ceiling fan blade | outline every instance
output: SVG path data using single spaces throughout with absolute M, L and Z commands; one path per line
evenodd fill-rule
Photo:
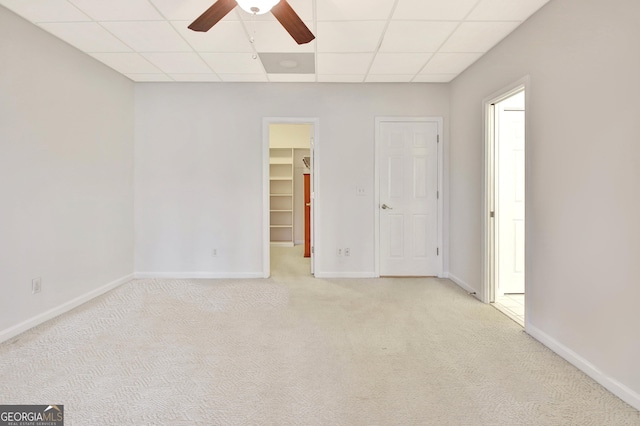
M 281 0 L 278 4 L 271 9 L 271 11 L 275 17 L 294 39 L 299 44 L 303 44 L 308 43 L 316 38 L 293 9 L 287 2 L 286 0 Z
M 206 32 L 210 29 L 233 9 L 238 3 L 234 0 L 218 0 L 198 18 L 187 27 L 194 31 Z

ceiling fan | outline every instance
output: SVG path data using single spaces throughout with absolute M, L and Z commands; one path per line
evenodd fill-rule
M 312 41 L 315 37 L 286 0 L 217 0 L 214 4 L 193 22 L 187 27 L 194 31 L 206 32 L 231 11 L 234 7 L 239 6 L 249 13 L 257 15 L 266 13 L 270 11 L 285 29 L 293 38 L 299 44 L 304 44 Z

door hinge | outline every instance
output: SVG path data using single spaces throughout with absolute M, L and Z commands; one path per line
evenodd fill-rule
M 437 143 L 441 142 L 440 141 L 440 136 L 438 133 L 437 138 Z
M 314 254 L 314 246 L 312 246 L 311 249 L 311 253 Z
M 439 248 L 437 248 L 437 256 L 439 256 Z
M 437 191 L 437 199 L 439 199 L 439 191 Z
M 490 218 L 494 218 L 495 217 L 495 213 L 496 212 L 492 211 L 490 213 Z

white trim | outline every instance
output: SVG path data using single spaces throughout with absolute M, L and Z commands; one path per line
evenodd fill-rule
M 134 279 L 134 273 L 120 278 L 100 287 L 95 289 L 35 316 L 20 323 L 0 331 L 0 343 L 10 339 L 26 331 L 73 309 L 121 285 Z
M 380 149 L 380 123 L 385 122 L 437 122 L 439 139 L 437 146 L 438 179 L 437 188 L 439 195 L 437 206 L 438 226 L 438 246 L 440 250 L 438 261 L 438 272 L 437 276 L 442 279 L 445 275 L 444 266 L 444 239 L 443 235 L 444 229 L 444 201 L 445 197 L 444 190 L 444 147 L 445 141 L 443 127 L 443 118 L 427 116 L 413 117 L 382 116 L 380 117 L 375 117 L 375 142 L 374 175 L 374 207 L 375 211 L 374 222 L 374 261 L 375 277 L 380 277 L 380 211 L 379 207 L 380 203 L 380 173 L 379 169 Z
M 482 190 L 483 202 L 483 210 L 481 214 L 483 231 L 482 236 L 482 284 L 479 299 L 486 303 L 492 302 L 492 268 L 491 264 L 493 256 L 492 229 L 492 223 L 489 213 L 492 209 L 493 196 L 491 187 L 493 183 L 490 168 L 493 164 L 492 154 L 493 138 L 493 129 L 489 122 L 493 109 L 493 105 L 523 90 L 525 91 L 525 143 L 525 201 L 530 191 L 529 186 L 530 180 L 527 175 L 529 168 L 527 164 L 529 160 L 529 146 L 527 142 L 530 138 L 529 109 L 530 91 L 530 76 L 527 75 L 484 98 L 481 105 L 483 116 L 482 124 L 483 144 L 483 186 Z M 525 235 L 530 235 L 529 228 L 530 220 L 525 220 Z M 528 216 L 529 203 L 525 202 L 525 219 Z M 525 240 L 525 264 L 530 264 L 527 253 Z M 525 288 L 528 280 L 525 266 Z
M 315 274 L 315 278 L 378 278 L 374 272 L 319 272 Z
M 463 280 L 452 274 L 448 273 L 446 278 L 447 278 L 460 287 L 465 291 L 480 300 L 479 296 L 474 288 Z
M 569 348 L 531 324 L 527 321 L 525 329 L 527 333 L 570 363 L 582 371 L 615 395 L 636 409 L 640 411 L 640 394 L 601 371 L 594 365 Z
M 135 272 L 135 279 L 150 279 L 154 278 L 163 279 L 250 279 L 263 278 L 263 272 L 246 272 L 242 273 L 228 272 L 201 272 L 195 271 L 193 272 Z
M 314 198 L 312 204 L 312 235 L 321 235 L 320 230 L 319 208 L 320 204 L 320 188 L 319 171 L 320 167 L 319 142 L 319 118 L 313 117 L 264 117 L 262 125 L 263 173 L 263 208 L 262 212 L 263 220 L 263 271 L 260 277 L 267 278 L 270 276 L 270 217 L 269 206 L 270 202 L 269 193 L 269 124 L 311 124 L 313 128 L 313 132 L 312 137 L 314 145 L 314 167 L 313 172 Z M 317 271 L 320 263 L 319 254 L 319 241 L 312 236 L 312 243 L 314 247 L 313 256 L 312 260 Z

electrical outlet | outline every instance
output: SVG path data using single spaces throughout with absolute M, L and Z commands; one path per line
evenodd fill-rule
M 41 290 L 42 282 L 40 277 L 36 278 L 35 277 L 32 281 L 32 294 L 35 294 L 40 292 Z
M 344 255 L 346 256 L 350 256 L 350 248 L 345 248 L 344 251 Z
M 217 248 L 213 248 L 211 251 L 211 255 L 212 257 L 216 257 L 218 256 L 218 252 Z
M 337 256 L 342 256 L 342 250 L 343 249 L 339 248 L 337 250 Z

